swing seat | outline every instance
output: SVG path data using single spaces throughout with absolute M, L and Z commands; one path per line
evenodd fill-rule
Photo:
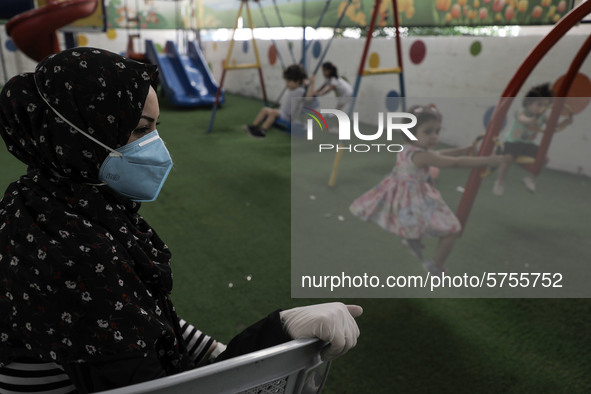
M 520 164 L 531 164 L 535 162 L 535 158 L 527 156 L 520 156 L 516 158 L 515 163 Z
M 125 387 L 101 392 L 101 394 L 138 394 L 142 393 L 159 394 L 182 394 L 205 393 L 228 394 L 240 393 L 244 394 L 253 393 L 259 393 L 310 394 L 319 393 L 323 386 L 327 376 L 330 362 L 324 363 L 320 357 L 320 352 L 326 343 L 315 338 L 308 338 L 295 340 L 266 349 L 247 354 L 178 374 L 146 382 Z
M 295 137 L 303 138 L 306 134 L 306 130 L 304 124 L 298 121 L 294 121 L 293 124 L 282 119 L 278 119 L 274 122 L 273 126 L 285 132 L 290 134 Z
M 290 131 L 291 133 L 291 122 L 281 118 L 278 118 L 274 121 L 273 126 L 282 130 L 289 133 Z
M 494 169 L 494 168 L 487 167 L 480 175 L 480 177 L 484 179 L 485 178 L 489 176 L 493 173 Z
M 534 163 L 536 159 L 528 156 L 520 156 L 516 158 L 515 163 L 521 165 L 529 165 Z M 489 176 L 494 172 L 495 168 L 493 168 L 487 167 L 487 169 L 483 171 L 480 175 L 481 178 L 485 178 Z

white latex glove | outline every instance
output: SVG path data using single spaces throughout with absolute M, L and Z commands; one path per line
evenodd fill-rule
M 326 361 L 336 358 L 344 354 L 350 349 L 356 345 L 359 334 L 359 329 L 354 318 L 361 315 L 363 310 L 360 306 L 354 305 L 345 305 L 339 302 L 329 303 L 298 307 L 280 312 L 280 318 L 287 333 L 294 339 L 312 337 L 316 337 L 331 344 L 323 350 L 322 359 Z

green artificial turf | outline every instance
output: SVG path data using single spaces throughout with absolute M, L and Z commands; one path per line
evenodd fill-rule
M 221 341 L 227 341 L 240 330 L 275 309 L 334 300 L 330 299 L 291 299 L 290 292 L 290 197 L 290 135 L 273 129 L 265 140 L 253 139 L 241 131 L 241 125 L 250 122 L 262 102 L 229 94 L 225 105 L 217 113 L 213 133 L 205 134 L 211 111 L 207 109 L 181 110 L 172 108 L 162 99 L 160 132 L 171 152 L 175 166 L 157 201 L 142 205 L 141 212 L 173 251 L 174 290 L 173 296 L 179 315 Z M 363 299 L 341 300 L 362 305 L 365 313 L 358 319 L 361 332 L 357 348 L 333 362 L 324 393 L 591 393 L 591 302 L 587 299 Z M 540 178 L 538 194 L 527 196 L 519 182 L 519 170 L 509 174 L 508 196 L 518 196 L 516 207 L 504 207 L 490 195 L 491 180 L 484 183 L 464 234 L 450 258 L 450 269 L 464 269 L 472 264 L 493 263 L 508 255 L 511 261 L 530 261 L 548 266 L 547 255 L 560 251 L 581 258 L 581 264 L 591 261 L 585 247 L 589 237 L 588 202 L 591 180 L 547 169 Z M 346 204 L 364 187 L 372 187 L 389 169 L 388 165 L 362 175 L 352 171 L 355 158 L 343 160 L 338 187 L 330 191 L 323 186 L 328 175 L 323 167 L 299 192 L 304 199 L 315 193 L 319 205 L 313 208 L 317 214 L 346 212 Z M 461 197 L 455 188 L 465 183 L 467 171 L 441 171 L 437 186 L 453 209 Z M 7 151 L 0 154 L 0 182 L 4 187 L 25 170 Z M 397 240 L 377 228 L 375 234 L 404 253 Z M 540 247 L 524 251 L 524 243 Z M 359 177 L 352 187 L 351 177 Z M 332 206 L 330 199 L 339 194 Z

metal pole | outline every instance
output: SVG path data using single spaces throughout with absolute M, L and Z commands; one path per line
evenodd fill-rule
M 538 151 L 535 161 L 531 166 L 526 167 L 534 176 L 538 175 L 545 163 L 546 156 L 560 115 L 564 106 L 565 100 L 577 74 L 580 68 L 591 50 L 591 36 L 589 36 L 580 49 L 573 60 L 558 90 L 551 114 L 547 121 L 546 126 Z
M 244 4 L 247 0 L 241 0 L 240 7 L 236 18 L 232 35 L 231 41 L 229 45 L 226 58 L 223 67 L 222 75 L 220 81 L 213 106 L 209 124 L 206 133 L 210 133 L 212 130 L 219 101 L 228 65 L 230 59 L 234 44 L 234 36 L 238 25 L 238 21 L 241 17 Z
M 518 69 L 504 91 L 493 113 L 486 132 L 478 156 L 485 156 L 490 155 L 494 147 L 494 139 L 500 132 L 505 117 L 514 98 L 517 94 L 527 78 L 540 61 L 557 42 L 576 24 L 591 12 L 591 0 L 581 4 L 563 17 L 529 54 Z M 482 180 L 480 173 L 485 169 L 481 168 L 476 168 L 471 171 L 456 214 L 463 228 L 464 229 Z

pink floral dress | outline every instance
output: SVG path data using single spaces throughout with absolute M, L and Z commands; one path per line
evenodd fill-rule
M 365 221 L 374 222 L 386 230 L 406 239 L 419 239 L 425 237 L 438 237 L 458 232 L 462 229 L 459 221 L 442 198 L 440 192 L 435 189 L 427 168 L 418 168 L 412 161 L 412 155 L 416 152 L 425 150 L 411 145 L 405 145 L 404 150 L 398 154 L 395 167 L 379 184 L 356 199 L 350 206 L 351 213 Z

